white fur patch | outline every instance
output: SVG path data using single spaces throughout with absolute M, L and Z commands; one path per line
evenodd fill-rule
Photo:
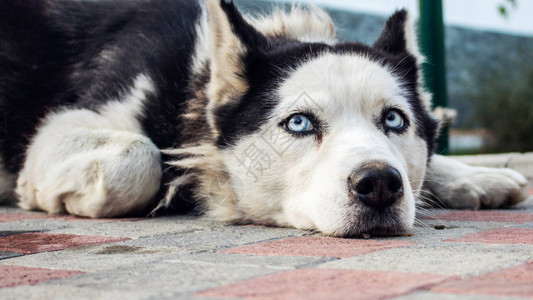
M 16 191 L 20 201 L 19 206 L 28 209 L 41 209 L 51 213 L 67 212 L 78 215 L 92 217 L 110 217 L 139 211 L 145 208 L 159 188 L 161 172 L 159 151 L 149 139 L 142 135 L 140 124 L 137 118 L 140 113 L 147 95 L 156 92 L 148 76 L 140 74 L 136 78 L 133 86 L 123 95 L 122 99 L 107 103 L 96 112 L 85 109 L 65 110 L 49 115 L 42 124 L 28 149 L 24 166 L 18 177 Z
M 406 50 L 415 57 L 418 64 L 420 65 L 425 62 L 425 58 L 421 52 L 420 52 L 418 44 L 418 40 L 415 27 L 415 22 L 413 18 L 412 14 L 408 13 L 407 15 L 407 19 L 404 26 L 404 31 L 406 43 Z
M 211 79 L 208 85 L 208 93 L 210 101 L 209 106 L 216 106 L 229 103 L 232 99 L 240 97 L 249 89 L 248 84 L 243 73 L 244 67 L 241 57 L 245 54 L 247 50 L 245 46 L 233 31 L 232 25 L 226 14 L 220 6 L 219 1 L 213 0 L 209 0 L 206 2 L 208 13 L 208 19 L 210 42 L 209 44 L 211 61 L 210 65 Z
M 266 15 L 255 18 L 248 15 L 247 19 L 258 31 L 267 36 L 281 36 L 303 42 L 320 42 L 328 44 L 333 44 L 337 42 L 335 28 L 331 19 L 327 13 L 322 9 L 316 6 L 311 6 L 307 9 L 300 6 L 292 6 L 290 10 L 286 11 L 282 9 L 278 8 L 273 11 L 271 15 Z
M 143 110 L 145 100 L 148 94 L 153 94 L 155 90 L 153 83 L 149 77 L 143 74 L 139 74 L 135 79 L 133 85 L 120 99 L 109 102 L 99 108 L 99 114 L 105 119 L 108 124 L 105 124 L 104 127 L 119 130 L 142 133 L 141 125 L 138 120 L 138 116 L 140 116 Z M 88 125 L 92 128 L 99 125 L 92 124 Z
M 192 70 L 193 76 L 200 74 L 203 68 L 205 67 L 209 60 L 210 47 L 209 38 L 209 32 L 207 14 L 205 3 L 201 0 L 201 14 L 199 18 L 198 22 L 195 27 L 196 35 L 196 42 L 194 50 L 192 57 Z
M 426 59 L 421 52 L 418 45 L 418 38 L 416 32 L 415 22 L 411 13 L 407 13 L 407 19 L 404 25 L 404 31 L 406 43 L 406 49 L 410 54 L 414 56 L 416 60 L 419 67 L 424 63 Z M 418 91 L 421 102 L 424 108 L 428 110 L 432 108 L 432 94 L 425 90 L 425 85 L 423 76 L 421 71 L 418 77 Z

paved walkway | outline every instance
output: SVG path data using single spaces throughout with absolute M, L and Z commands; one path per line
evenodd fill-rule
M 209 299 L 213 298 L 276 299 L 369 299 L 384 298 L 409 299 L 502 299 L 533 298 L 533 197 L 526 202 L 511 210 L 479 211 L 458 211 L 430 210 L 421 215 L 412 235 L 392 238 L 352 239 L 331 238 L 300 230 L 254 226 L 227 226 L 203 219 L 185 216 L 145 219 L 88 220 L 67 216 L 51 216 L 41 213 L 29 213 L 13 208 L 0 208 L 0 286 L 0 299 Z

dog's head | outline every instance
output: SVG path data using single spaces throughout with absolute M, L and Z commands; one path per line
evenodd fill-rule
M 430 112 L 429 95 L 423 91 L 420 67 L 422 57 L 418 49 L 413 26 L 406 11 L 397 11 L 388 21 L 381 35 L 373 46 L 336 42 L 331 22 L 325 13 L 317 9 L 280 12 L 270 19 L 245 20 L 232 3 L 212 0 L 207 2 L 210 37 L 211 59 L 207 117 L 214 136 L 223 174 L 228 181 L 232 195 L 230 201 L 218 191 L 209 195 L 209 211 L 220 218 L 317 230 L 333 236 L 352 236 L 362 234 L 397 234 L 412 226 L 414 221 L 415 199 L 420 191 L 429 155 L 432 151 L 438 127 Z M 204 183 L 204 188 L 209 189 L 210 183 Z

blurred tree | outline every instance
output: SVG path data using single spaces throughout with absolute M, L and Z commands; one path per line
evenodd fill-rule
M 529 65 L 521 71 L 520 80 L 511 86 L 500 80 L 505 74 L 498 76 L 494 76 L 493 80 L 485 85 L 478 100 L 476 113 L 482 126 L 490 130 L 494 136 L 495 140 L 492 150 L 497 152 L 520 151 L 520 152 L 533 151 L 533 67 Z
M 517 0 L 506 0 L 506 1 L 499 5 L 498 8 L 499 11 L 502 16 L 506 18 L 509 16 L 509 12 L 511 8 L 516 8 L 517 6 Z

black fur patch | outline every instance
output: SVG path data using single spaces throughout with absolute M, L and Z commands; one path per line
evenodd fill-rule
M 0 153 L 7 170 L 12 173 L 18 172 L 24 159 L 25 150 L 30 138 L 34 133 L 36 125 L 45 114 L 45 110 L 71 100 L 65 81 L 68 71 L 67 64 L 68 50 L 63 47 L 66 40 L 66 35 L 52 27 L 51 21 L 44 16 L 46 8 L 45 1 L 33 0 L 26 1 L 1 1 L 0 12 L 0 140 Z
M 405 23 L 407 20 L 407 12 L 404 10 L 400 10 L 391 16 L 387 21 L 385 27 L 377 41 L 374 43 L 373 48 L 378 49 L 390 54 L 395 55 L 405 53 L 407 47 L 404 30 Z

